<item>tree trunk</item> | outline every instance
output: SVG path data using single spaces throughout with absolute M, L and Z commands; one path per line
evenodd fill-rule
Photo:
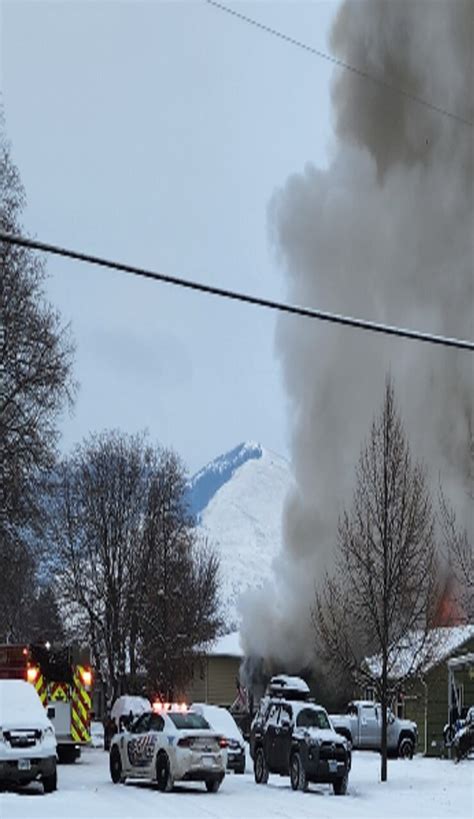
M 387 779 L 387 709 L 388 705 L 387 686 L 387 661 L 386 656 L 383 657 L 382 674 L 381 709 L 382 713 L 381 714 L 382 725 L 381 730 L 381 781 L 386 783 Z

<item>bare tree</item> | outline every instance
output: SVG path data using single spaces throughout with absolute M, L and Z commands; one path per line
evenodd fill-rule
M 144 541 L 148 550 L 149 559 L 147 575 L 144 580 L 143 614 L 140 627 L 142 665 L 146 671 L 149 688 L 153 694 L 169 700 L 182 692 L 191 675 L 196 648 L 214 639 L 222 623 L 218 614 L 218 588 L 219 562 L 215 553 L 205 544 L 199 543 L 186 507 L 186 487 L 183 466 L 173 453 L 167 453 L 164 468 L 149 495 Z
M 56 585 L 62 608 L 69 613 L 68 623 L 71 633 L 86 635 L 90 642 L 97 671 L 106 684 L 109 701 L 137 683 L 137 676 L 153 667 L 155 657 L 170 661 L 164 674 L 172 675 L 185 664 L 185 657 L 193 641 L 215 636 L 206 617 L 210 586 L 203 581 L 203 565 L 194 547 L 193 521 L 188 517 L 185 497 L 186 483 L 183 468 L 175 454 L 148 446 L 143 435 L 128 436 L 118 432 L 108 432 L 90 438 L 62 463 L 56 477 L 51 532 L 56 564 Z M 156 644 L 166 645 L 161 655 Z
M 29 639 L 32 622 L 31 603 L 35 593 L 36 585 L 36 561 L 28 544 L 3 528 L 0 546 L 0 642 L 17 642 Z
M 363 681 L 373 686 L 381 703 L 382 743 L 381 780 L 387 779 L 387 710 L 390 700 L 390 681 L 395 675 L 399 680 L 417 673 L 426 661 L 429 631 L 437 601 L 437 567 L 432 506 L 423 468 L 413 462 L 401 419 L 396 407 L 393 384 L 387 379 L 383 408 L 373 422 L 368 442 L 363 448 L 356 471 L 356 485 L 351 512 L 345 512 L 339 523 L 337 571 L 333 577 L 326 576 L 323 586 L 317 593 L 313 616 L 324 656 L 335 669 L 343 670 L 359 683 Z M 378 654 L 378 662 L 361 663 L 365 655 Z
M 63 611 L 69 611 L 69 630 L 88 634 L 96 668 L 107 685 L 110 699 L 117 696 L 127 672 L 129 632 L 129 597 L 135 592 L 136 562 L 143 518 L 148 470 L 154 455 L 141 436 L 126 436 L 116 432 L 91 436 L 60 464 L 55 481 L 54 502 L 51 518 L 57 581 L 56 586 Z
M 72 404 L 75 388 L 72 377 L 73 346 L 68 328 L 63 326 L 59 315 L 46 301 L 44 295 L 45 269 L 41 258 L 31 250 L 0 242 L 0 298 L 1 306 L 0 339 L 1 352 L 0 437 L 2 444 L 0 474 L 0 561 L 9 569 L 0 575 L 0 596 L 4 605 L 0 607 L 0 632 L 14 640 L 20 632 L 11 619 L 22 621 L 23 638 L 26 625 L 22 612 L 25 578 L 29 578 L 29 594 L 34 589 L 30 570 L 36 561 L 35 548 L 40 544 L 43 521 L 42 482 L 55 461 L 58 417 L 65 406 Z M 0 110 L 0 228 L 7 233 L 21 233 L 21 214 L 26 201 L 18 172 L 12 161 L 3 129 L 3 117 Z M 15 570 L 20 554 L 24 565 L 23 574 Z

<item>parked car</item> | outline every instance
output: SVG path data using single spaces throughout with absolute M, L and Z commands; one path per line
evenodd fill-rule
M 284 695 L 267 695 L 262 701 L 258 712 L 252 724 L 250 749 L 254 764 L 254 776 L 257 784 L 267 783 L 269 774 L 289 775 L 293 790 L 305 790 L 309 783 L 331 783 L 336 795 L 346 794 L 351 763 L 350 745 L 347 740 L 334 732 L 325 709 L 309 700 L 307 689 L 284 686 Z M 269 692 L 278 688 L 270 683 Z M 296 692 L 297 699 L 293 698 Z
M 175 781 L 203 781 L 209 792 L 216 793 L 225 777 L 227 758 L 227 741 L 210 727 L 202 715 L 184 706 L 168 706 L 160 703 L 152 710 L 139 716 L 132 724 L 113 737 L 110 750 L 110 772 L 112 780 L 115 784 L 122 782 L 128 777 L 143 779 L 155 782 L 161 791 L 170 791 Z
M 349 702 L 345 715 L 330 715 L 330 719 L 335 731 L 349 740 L 354 749 L 369 750 L 381 750 L 382 713 L 380 704 L 370 701 L 361 700 Z M 405 758 L 412 758 L 417 745 L 418 731 L 416 723 L 408 720 L 398 719 L 388 708 L 387 717 L 387 747 L 390 755 Z
M 24 680 L 0 680 L 0 786 L 15 785 L 26 785 L 35 780 L 42 781 L 44 793 L 49 793 L 57 790 L 57 777 L 56 762 L 57 746 L 55 732 L 38 695 L 33 685 Z
M 233 717 L 227 709 L 222 707 L 201 703 L 193 703 L 192 709 L 203 716 L 213 729 L 226 738 L 228 743 L 227 758 L 227 769 L 239 774 L 245 773 L 245 743 L 242 735 Z

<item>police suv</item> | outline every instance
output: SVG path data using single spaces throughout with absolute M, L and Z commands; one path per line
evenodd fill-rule
M 144 779 L 155 782 L 161 791 L 170 791 L 176 781 L 204 782 L 209 792 L 217 792 L 224 778 L 227 760 L 227 740 L 211 729 L 204 717 L 183 705 L 175 705 L 156 703 L 151 711 L 142 714 L 128 727 L 113 737 L 110 749 L 110 772 L 113 783 L 124 782 L 126 778 Z

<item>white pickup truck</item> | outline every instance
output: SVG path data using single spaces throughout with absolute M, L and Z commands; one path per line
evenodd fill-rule
M 347 707 L 345 715 L 330 715 L 330 719 L 335 730 L 351 742 L 354 749 L 369 750 L 381 750 L 382 713 L 380 704 L 371 701 L 359 700 L 350 702 Z M 387 740 L 388 752 L 390 756 L 398 756 L 411 759 L 416 748 L 418 733 L 416 722 L 398 719 L 389 708 L 387 714 Z

